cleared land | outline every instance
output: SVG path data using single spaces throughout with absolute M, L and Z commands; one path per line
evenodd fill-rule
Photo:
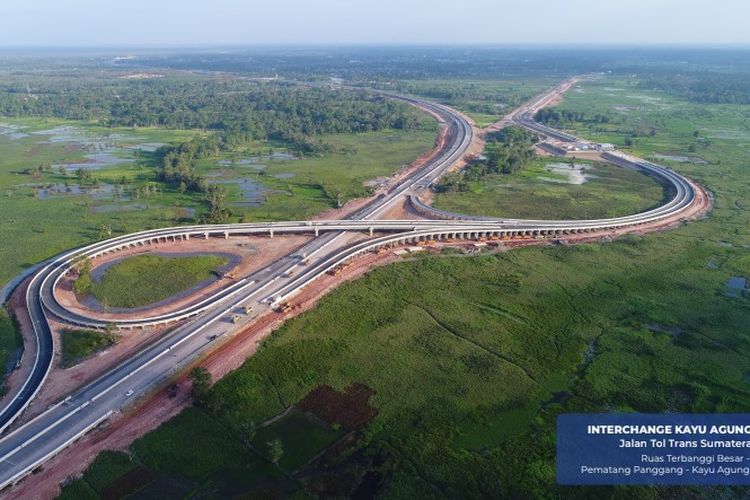
M 100 281 L 92 282 L 91 293 L 101 304 L 106 304 L 111 307 L 131 308 L 152 304 L 171 297 L 215 276 L 218 269 L 227 264 L 227 258 L 211 255 L 168 257 L 157 255 L 139 255 L 122 260 L 106 270 Z
M 586 219 L 616 217 L 639 212 L 658 206 L 665 196 L 663 187 L 654 179 L 640 172 L 603 163 L 594 164 L 576 160 L 573 166 L 568 158 L 558 159 L 538 159 L 532 164 L 510 175 L 491 175 L 477 181 L 469 181 L 467 191 L 439 194 L 434 197 L 434 207 L 454 212 L 486 216 L 541 219 Z
M 340 389 L 357 382 L 376 390 L 371 403 L 378 412 L 355 445 L 325 458 L 326 467 L 339 473 L 337 481 L 314 481 L 321 475 L 295 476 L 296 484 L 277 478 L 274 468 L 264 484 L 244 484 L 243 492 L 271 491 L 288 493 L 290 487 L 320 492 L 322 482 L 344 497 L 366 484 L 379 496 L 422 498 L 453 497 L 583 497 L 591 493 L 557 486 L 554 477 L 554 417 L 563 412 L 637 411 L 740 412 L 750 411 L 750 336 L 750 302 L 746 294 L 726 294 L 729 278 L 749 275 L 750 182 L 745 171 L 749 140 L 742 133 L 750 106 L 698 105 L 635 88 L 635 82 L 604 81 L 586 84 L 582 92 L 570 92 L 564 106 L 615 115 L 621 100 L 605 87 L 628 87 L 643 105 L 630 111 L 618 129 L 600 133 L 612 142 L 622 143 L 636 124 L 656 127 L 656 135 L 640 139 L 635 152 L 645 155 L 686 151 L 701 137 L 713 134 L 708 145 L 693 145 L 707 164 L 675 163 L 674 168 L 696 178 L 714 192 L 717 204 L 708 218 L 662 234 L 629 237 L 610 244 L 522 249 L 498 256 L 423 258 L 379 269 L 325 297 L 316 309 L 284 325 L 242 368 L 215 384 L 207 408 L 190 410 L 148 435 L 177 456 L 195 449 L 186 438 L 195 427 L 232 437 L 225 453 L 198 476 L 185 464 L 156 472 L 162 485 L 177 477 L 192 477 L 196 493 L 236 466 L 223 459 L 239 455 L 236 443 L 267 418 L 280 413 L 322 383 Z M 741 496 L 741 490 L 715 488 L 710 490 L 633 487 L 601 487 L 596 496 L 628 498 Z M 572 125 L 590 137 L 589 123 Z M 230 488 L 231 480 L 215 487 Z M 286 453 L 296 446 L 288 441 Z M 79 481 L 67 488 L 82 488 Z

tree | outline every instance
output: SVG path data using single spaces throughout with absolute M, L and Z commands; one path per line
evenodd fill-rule
M 268 449 L 268 454 L 271 460 L 274 464 L 278 463 L 282 457 L 284 453 L 283 444 L 280 439 L 277 438 L 267 443 Z
M 209 213 L 203 216 L 203 222 L 211 224 L 222 223 L 226 222 L 228 220 L 230 213 L 225 207 L 225 203 L 227 192 L 223 186 L 209 185 L 205 197 L 209 205 Z
M 110 237 L 112 236 L 112 228 L 111 224 L 101 224 L 100 227 L 99 237 L 101 238 Z
M 117 325 L 113 323 L 108 323 L 105 328 L 105 332 L 108 337 L 111 338 L 115 338 L 117 334 L 118 330 Z
M 93 177 L 91 171 L 88 170 L 83 168 L 78 168 L 75 172 L 75 174 L 80 183 L 84 183 L 89 182 L 91 181 Z
M 193 399 L 196 404 L 205 404 L 208 393 L 211 383 L 211 374 L 203 367 L 195 367 L 188 373 L 192 384 L 192 393 Z
M 78 265 L 79 278 L 74 282 L 74 291 L 77 295 L 84 296 L 89 294 L 93 283 L 91 273 L 92 265 L 90 259 L 83 259 Z

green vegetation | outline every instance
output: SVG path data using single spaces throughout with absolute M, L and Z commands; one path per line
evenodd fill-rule
M 260 451 L 269 460 L 289 472 L 293 472 L 305 464 L 320 452 L 336 442 L 344 433 L 329 428 L 309 415 L 293 409 L 291 412 L 267 426 L 257 429 L 251 442 L 255 449 Z
M 528 248 L 492 256 L 468 257 L 425 257 L 380 268 L 326 296 L 315 309 L 285 324 L 245 365 L 214 385 L 207 396 L 205 410 L 190 410 L 162 427 L 173 428 L 190 416 L 214 432 L 241 440 L 260 422 L 283 411 L 321 383 L 341 389 L 357 381 L 376 390 L 372 405 L 379 411 L 351 452 L 345 451 L 327 462 L 351 488 L 338 495 L 349 495 L 364 471 L 382 474 L 383 482 L 376 493 L 385 497 L 634 498 L 745 497 L 744 489 L 603 487 L 592 490 L 556 486 L 554 476 L 555 417 L 560 413 L 613 411 L 670 412 L 749 412 L 750 302 L 744 295 L 726 296 L 727 278 L 748 275 L 750 183 L 745 167 L 750 139 L 746 129 L 748 106 L 699 105 L 640 88 L 637 81 L 609 79 L 589 83 L 567 95 L 562 109 L 610 116 L 608 123 L 572 122 L 570 127 L 588 138 L 622 145 L 634 130 L 657 132 L 637 135 L 631 149 L 638 155 L 679 154 L 694 148 L 706 163 L 664 160 L 707 186 L 715 195 L 715 207 L 707 218 L 664 233 L 627 237 L 610 244 Z M 536 163 L 510 177 L 552 175 Z M 282 460 L 295 449 L 294 443 L 283 443 Z M 188 439 L 178 450 L 190 454 L 194 448 Z M 237 456 L 231 444 L 225 455 Z
M 523 170 L 511 176 L 491 175 L 472 181 L 464 181 L 464 189 L 456 192 L 437 193 L 433 206 L 452 212 L 496 217 L 543 219 L 588 219 L 614 217 L 645 211 L 660 204 L 665 196 L 665 188 L 654 179 L 640 172 L 602 163 L 594 163 L 577 160 L 573 163 L 568 159 L 549 159 L 539 158 L 531 163 Z
M 435 187 L 437 194 L 433 204 L 438 208 L 454 212 L 487 216 L 541 219 L 588 219 L 620 216 L 640 212 L 657 206 L 666 196 L 665 188 L 651 177 L 639 172 L 606 164 L 568 159 L 535 159 L 531 146 L 535 138 L 533 134 L 516 127 L 510 127 L 489 135 L 483 156 L 473 161 L 463 170 L 447 176 Z M 577 116 L 571 112 L 564 116 Z
M 17 358 L 19 349 L 23 348 L 23 342 L 21 336 L 20 329 L 14 317 L 11 317 L 5 310 L 0 308 L 0 362 L 2 367 L 2 373 L 5 374 L 14 368 L 13 364 Z M 0 388 L 0 395 L 4 394 L 5 388 L 4 383 Z
M 20 127 L 24 138 L 0 134 L 0 198 L 0 229 L 13 244 L 0 247 L 0 283 L 10 280 L 24 268 L 70 248 L 108 237 L 145 229 L 193 223 L 211 210 L 210 199 L 203 193 L 181 191 L 179 186 L 156 181 L 157 153 L 134 149 L 140 144 L 180 143 L 203 133 L 152 128 L 104 128 L 94 123 L 32 118 L 0 119 L 0 123 Z M 435 137 L 434 120 L 423 118 L 422 123 L 427 129 L 414 131 L 388 130 L 358 134 L 323 135 L 322 140 L 333 145 L 337 152 L 325 157 L 308 156 L 303 158 L 263 158 L 269 154 L 287 151 L 284 143 L 256 141 L 235 152 L 221 152 L 217 157 L 196 159 L 195 169 L 200 177 L 208 177 L 227 190 L 223 208 L 232 212 L 231 221 L 286 220 L 304 219 L 373 190 L 363 184 L 376 177 L 389 175 L 433 146 Z M 91 175 L 82 180 L 73 171 L 89 152 L 89 143 L 113 145 L 113 155 L 125 161 L 99 170 L 88 170 Z M 247 182 L 259 184 L 262 193 L 257 204 L 248 204 L 242 190 Z M 70 141 L 48 142 L 51 131 L 64 126 Z M 258 165 L 244 165 L 242 159 L 258 157 Z M 60 172 L 56 164 L 71 165 L 67 172 Z
M 94 283 L 91 271 L 92 271 L 92 262 L 88 259 L 84 259 L 79 262 L 75 266 L 78 272 L 78 277 L 75 281 L 73 287 L 75 293 L 79 296 L 85 296 L 91 293 Z
M 283 492 L 288 482 L 276 467 L 255 455 L 249 448 L 200 409 L 190 408 L 156 430 L 132 444 L 129 454 L 110 452 L 100 454 L 81 479 L 69 483 L 63 488 L 60 498 L 98 498 L 102 496 L 117 498 L 138 492 L 140 496 L 148 498 L 171 498 L 185 496 L 231 498 L 256 489 L 261 490 L 273 484 Z
M 608 115 L 599 113 L 592 116 L 583 111 L 579 112 L 568 110 L 559 110 L 555 108 L 544 108 L 535 113 L 535 120 L 546 125 L 557 128 L 564 127 L 574 122 L 591 123 L 608 123 L 610 119 Z
M 132 308 L 155 303 L 173 296 L 215 276 L 219 268 L 226 265 L 228 261 L 225 257 L 210 255 L 186 256 L 139 255 L 127 258 L 114 264 L 105 271 L 100 281 L 91 283 L 90 292 L 100 303 L 113 307 Z
M 519 78 L 468 80 L 439 80 L 431 79 L 399 81 L 395 85 L 399 91 L 420 95 L 446 104 L 466 113 L 480 127 L 484 127 L 501 119 L 505 113 L 518 106 L 557 83 L 555 79 L 543 76 Z
M 695 71 L 690 73 L 686 73 L 655 75 L 648 75 L 642 80 L 638 82 L 638 88 L 646 90 L 659 89 L 664 92 L 692 102 L 717 104 L 750 104 L 750 86 L 748 86 L 747 74 L 742 72 L 736 73 L 724 73 L 719 77 L 713 72 Z
M 420 123 L 418 111 L 408 105 L 365 92 L 276 82 L 260 82 L 237 78 L 218 78 L 186 76 L 137 81 L 106 78 L 92 78 L 82 81 L 79 76 L 39 75 L 35 80 L 35 99 L 28 99 L 26 84 L 9 76 L 0 86 L 0 116 L 17 117 L 51 117 L 75 120 L 95 120 L 112 127 L 141 127 L 158 126 L 176 129 L 214 129 L 222 132 L 222 142 L 230 146 L 254 140 L 272 139 L 291 143 L 301 150 L 315 147 L 316 143 L 310 136 L 331 133 L 360 133 L 390 128 L 415 129 Z
M 117 340 L 117 335 L 109 329 L 105 331 L 77 330 L 63 330 L 60 335 L 61 345 L 61 361 L 60 363 L 63 368 L 68 368 L 79 363 L 95 353 L 105 349 L 114 344 Z
M 506 128 L 494 133 L 488 134 L 483 157 L 474 160 L 465 168 L 459 172 L 447 176 L 438 183 L 435 188 L 437 192 L 459 192 L 468 190 L 468 181 L 476 181 L 490 175 L 500 174 L 509 175 L 518 171 L 530 163 L 534 156 L 532 147 L 536 140 L 536 136 L 522 128 L 513 126 Z
M 193 399 L 196 404 L 202 404 L 205 402 L 205 398 L 210 388 L 211 382 L 211 375 L 204 367 L 195 367 L 189 372 L 189 377 L 191 381 L 191 390 Z

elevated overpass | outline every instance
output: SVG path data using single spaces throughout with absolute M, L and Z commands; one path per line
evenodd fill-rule
M 194 239 L 225 238 L 247 235 L 307 234 L 314 238 L 300 250 L 283 257 L 266 268 L 203 300 L 163 315 L 118 321 L 119 327 L 132 328 L 184 322 L 154 343 L 4 437 L 0 442 L 0 488 L 13 484 L 97 425 L 132 402 L 128 399 L 130 391 L 142 393 L 172 375 L 212 347 L 209 338 L 226 335 L 233 327 L 219 321 L 237 307 L 252 301 L 262 308 L 289 299 L 323 274 L 349 260 L 384 247 L 427 240 L 530 237 L 551 237 L 634 227 L 677 217 L 695 204 L 699 195 L 697 186 L 672 170 L 617 152 L 607 153 L 605 159 L 623 167 L 642 169 L 671 186 L 673 196 L 660 207 L 646 212 L 615 218 L 591 220 L 538 220 L 481 218 L 436 210 L 420 200 L 419 195 L 465 155 L 474 138 L 474 130 L 463 116 L 448 107 L 408 96 L 388 95 L 431 111 L 445 123 L 449 140 L 433 159 L 345 220 L 303 221 L 246 224 L 196 225 L 143 231 L 99 242 L 64 253 L 42 264 L 27 287 L 26 302 L 39 346 L 32 373 L 21 392 L 0 412 L 0 430 L 6 429 L 31 401 L 51 368 L 53 347 L 49 323 L 51 317 L 72 324 L 96 329 L 107 325 L 95 315 L 72 311 L 55 299 L 54 289 L 79 259 L 95 257 L 135 247 L 147 247 L 166 241 L 190 243 Z M 534 110 L 545 105 L 578 80 L 569 79 L 510 114 L 507 121 L 553 137 L 574 137 L 536 123 L 530 118 Z M 384 212 L 406 198 L 431 220 L 378 220 Z M 355 242 L 347 237 L 353 233 L 365 233 L 370 239 Z M 310 262 L 294 275 L 289 271 L 299 268 L 302 258 Z

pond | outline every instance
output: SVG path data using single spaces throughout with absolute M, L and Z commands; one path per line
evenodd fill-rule
M 40 199 L 46 199 L 57 196 L 89 196 L 95 200 L 113 199 L 122 200 L 130 200 L 130 195 L 125 192 L 124 188 L 106 183 L 100 183 L 96 185 L 89 186 L 85 186 L 75 183 L 64 184 L 64 183 L 51 184 L 32 186 L 35 190 L 36 197 Z
M 111 151 L 106 151 L 94 153 L 90 153 L 85 155 L 86 160 L 82 162 L 66 163 L 60 163 L 51 165 L 55 169 L 64 168 L 66 172 L 71 172 L 79 169 L 96 170 L 117 165 L 132 163 L 133 159 L 119 157 L 114 154 L 115 148 Z
M 237 179 L 211 180 L 209 184 L 228 185 L 236 185 L 239 189 L 239 196 L 242 200 L 231 203 L 232 206 L 253 207 L 260 207 L 266 200 L 268 194 L 276 191 L 268 188 L 256 180 L 248 178 L 241 178 Z
M 219 166 L 227 167 L 232 166 L 251 166 L 257 169 L 261 169 L 266 167 L 262 163 L 269 161 L 284 161 L 295 160 L 298 158 L 289 153 L 285 152 L 276 151 L 268 155 L 263 155 L 253 156 L 245 158 L 220 160 L 217 162 Z
M 132 163 L 134 159 L 128 156 L 137 149 L 146 152 L 152 152 L 165 145 L 165 143 L 153 142 L 143 142 L 133 145 L 123 145 L 122 142 L 131 142 L 144 141 L 146 137 L 136 136 L 131 136 L 119 133 L 97 135 L 83 128 L 70 125 L 65 125 L 49 129 L 32 132 L 36 135 L 46 136 L 46 139 L 39 142 L 48 144 L 67 143 L 75 144 L 85 151 L 84 160 L 79 162 L 59 163 L 52 166 L 56 168 L 64 168 L 69 171 L 81 168 L 89 170 L 96 170 L 117 165 Z

